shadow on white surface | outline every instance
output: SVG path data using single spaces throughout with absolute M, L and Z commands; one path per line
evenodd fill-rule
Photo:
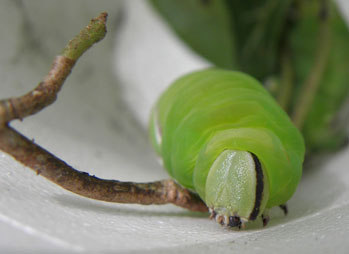
M 114 215 L 116 214 L 121 217 L 126 216 L 157 217 L 177 217 L 208 218 L 208 213 L 193 212 L 182 209 L 180 210 L 171 208 L 167 210 L 160 210 L 152 208 L 146 209 L 147 210 L 141 209 L 139 205 L 130 205 L 128 206 L 120 205 L 116 207 L 105 206 L 102 202 L 94 203 L 88 202 L 88 200 L 79 198 L 76 196 L 60 194 L 52 197 L 59 205 L 67 207 L 71 209 L 76 209 L 78 213 L 78 211 L 89 211 L 97 213 L 101 215 Z

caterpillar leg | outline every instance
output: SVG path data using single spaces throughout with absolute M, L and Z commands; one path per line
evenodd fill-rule
M 285 216 L 288 214 L 288 209 L 287 204 L 281 204 L 283 205 L 279 205 L 280 209 L 283 211 Z
M 270 219 L 270 218 L 269 214 L 267 210 L 265 210 L 263 214 L 262 213 L 261 217 L 263 224 L 264 228 L 267 225 Z M 283 205 L 279 205 L 280 208 L 283 212 L 285 216 L 288 214 L 288 209 L 286 204 L 281 204 Z
M 270 216 L 266 214 L 262 214 L 261 217 L 263 223 L 263 227 L 267 226 L 268 222 L 269 224 Z
M 263 227 L 267 226 L 270 220 L 269 209 L 265 209 L 261 215 L 261 219 L 263 224 Z

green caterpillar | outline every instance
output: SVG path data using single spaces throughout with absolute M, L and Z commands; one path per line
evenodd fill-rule
M 301 177 L 305 150 L 303 138 L 286 114 L 262 86 L 258 81 L 242 73 L 215 69 L 209 69 L 186 75 L 175 82 L 164 92 L 153 109 L 150 124 L 150 135 L 154 148 L 161 157 L 164 165 L 170 175 L 180 184 L 197 193 L 210 209 L 212 215 L 219 223 L 234 227 L 243 227 L 247 221 L 252 221 L 261 216 L 265 225 L 267 221 L 266 209 L 276 206 L 281 206 L 287 202 L 295 191 Z

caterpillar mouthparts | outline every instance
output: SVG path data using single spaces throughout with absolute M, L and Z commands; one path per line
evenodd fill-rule
M 248 222 L 249 221 L 236 215 L 232 215 L 230 216 L 222 214 L 219 213 L 214 210 L 214 208 L 209 208 L 210 215 L 210 219 L 213 219 L 218 223 L 223 226 L 224 226 L 241 229 L 241 228 L 244 229 L 245 227 L 246 222 Z
M 214 219 L 220 225 L 232 228 L 245 229 L 246 225 L 246 223 L 250 220 L 248 220 L 237 215 L 231 215 L 229 216 L 225 214 L 222 214 L 218 212 L 213 208 L 209 208 L 210 215 L 210 219 Z M 270 219 L 269 215 L 265 214 L 261 214 L 261 218 L 263 225 L 263 227 L 267 226 L 268 223 Z

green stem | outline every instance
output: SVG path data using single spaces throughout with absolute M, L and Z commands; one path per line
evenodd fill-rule
M 292 118 L 294 123 L 300 130 L 303 128 L 305 120 L 311 108 L 314 99 L 322 78 L 329 56 L 331 45 L 331 36 L 330 21 L 327 12 L 329 8 L 327 1 L 323 1 L 324 5 L 322 10 L 321 21 L 319 29 L 318 39 L 317 41 L 319 42 L 315 58 L 315 64 L 311 70 L 309 75 L 305 82 L 302 86 L 300 93 L 300 97 L 298 103 L 295 108 Z
M 277 100 L 280 106 L 287 112 L 288 110 L 289 104 L 291 97 L 293 85 L 293 71 L 292 69 L 290 55 L 288 50 L 285 50 L 284 54 L 283 54 L 281 62 L 282 66 L 281 77 L 281 83 L 278 92 L 277 96 Z
M 82 54 L 94 44 L 98 42 L 104 38 L 106 34 L 106 25 L 107 13 L 101 13 L 98 17 L 91 20 L 90 24 L 80 31 L 80 33 L 72 39 L 64 49 L 61 55 L 76 61 Z

